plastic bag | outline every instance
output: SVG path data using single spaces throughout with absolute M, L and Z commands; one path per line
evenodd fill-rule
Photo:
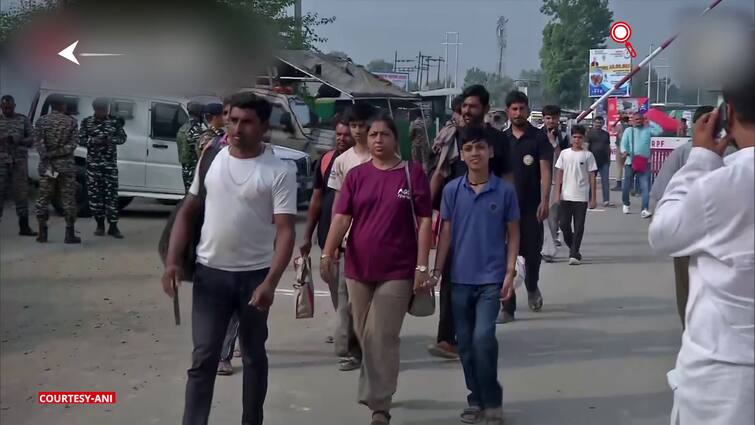
M 296 276 L 296 281 L 293 285 L 296 293 L 295 314 L 296 319 L 312 318 L 314 315 L 314 289 L 311 264 L 311 259 L 308 257 L 299 257 L 294 260 L 294 265 Z

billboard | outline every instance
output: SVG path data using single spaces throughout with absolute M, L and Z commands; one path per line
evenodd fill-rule
M 612 136 L 616 136 L 616 132 L 614 125 L 619 119 L 621 115 L 629 115 L 634 112 L 638 111 L 644 113 L 648 112 L 649 103 L 647 97 L 641 97 L 637 98 L 607 98 L 607 106 L 606 119 L 608 132 Z
M 405 91 L 408 91 L 409 75 L 408 73 L 388 72 L 373 72 L 373 74 L 384 80 L 388 81 L 397 87 Z
M 601 97 L 623 78 L 631 72 L 631 57 L 626 48 L 619 49 L 590 49 L 590 56 L 588 92 L 589 97 Z M 610 96 L 625 97 L 630 96 L 630 91 L 631 79 L 623 85 L 615 92 Z

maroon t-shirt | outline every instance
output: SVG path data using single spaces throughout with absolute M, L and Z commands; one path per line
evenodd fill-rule
M 403 167 L 385 171 L 377 169 L 370 161 L 350 170 L 342 187 L 335 212 L 352 216 L 352 226 L 345 254 L 345 277 L 366 282 L 379 282 L 393 280 L 414 279 L 417 255 L 417 245 L 407 182 L 406 173 Z M 419 163 L 410 162 L 410 170 L 416 217 L 430 217 L 432 212 L 428 179 Z

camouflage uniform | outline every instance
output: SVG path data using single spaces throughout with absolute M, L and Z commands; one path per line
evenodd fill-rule
M 202 152 L 207 144 L 213 140 L 218 137 L 223 137 L 225 134 L 225 130 L 222 128 L 218 128 L 210 127 L 202 133 L 200 137 L 199 142 L 197 149 L 197 154 L 199 158 Z
M 58 188 L 60 193 L 62 206 L 64 211 L 66 222 L 69 227 L 74 225 L 77 215 L 77 208 L 75 196 L 75 186 L 76 174 L 74 154 L 77 144 L 77 123 L 74 118 L 56 111 L 52 112 L 39 118 L 35 125 L 34 134 L 37 150 L 40 156 L 40 161 L 38 169 L 40 177 L 39 188 L 39 195 L 36 206 L 36 215 L 40 223 L 44 225 L 49 217 L 49 205 Z M 56 177 L 46 175 L 54 172 L 59 173 Z
M 28 204 L 28 147 L 33 146 L 33 141 L 31 125 L 26 116 L 17 113 L 8 118 L 0 112 L 0 218 L 2 218 L 4 204 L 7 197 L 9 183 L 15 201 L 16 213 L 19 218 L 28 218 L 29 213 Z M 13 139 L 12 143 L 7 143 L 9 135 Z
M 187 193 L 193 181 L 194 173 L 198 159 L 197 151 L 200 137 L 204 130 L 203 124 L 201 120 L 190 117 L 188 122 L 183 125 L 179 130 L 177 134 L 177 143 L 179 158 L 182 168 L 182 176 Z
M 117 146 L 126 142 L 126 134 L 123 128 L 123 122 L 113 117 L 109 116 L 103 119 L 97 119 L 94 115 L 84 119 L 79 130 L 79 144 L 87 148 L 87 164 L 86 169 L 89 206 L 94 217 L 101 220 L 106 217 L 109 223 L 118 223 L 118 179 Z

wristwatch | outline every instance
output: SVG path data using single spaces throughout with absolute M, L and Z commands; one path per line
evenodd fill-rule
M 416 266 L 415 270 L 421 273 L 425 273 L 428 272 L 428 266 L 424 265 L 420 265 Z

